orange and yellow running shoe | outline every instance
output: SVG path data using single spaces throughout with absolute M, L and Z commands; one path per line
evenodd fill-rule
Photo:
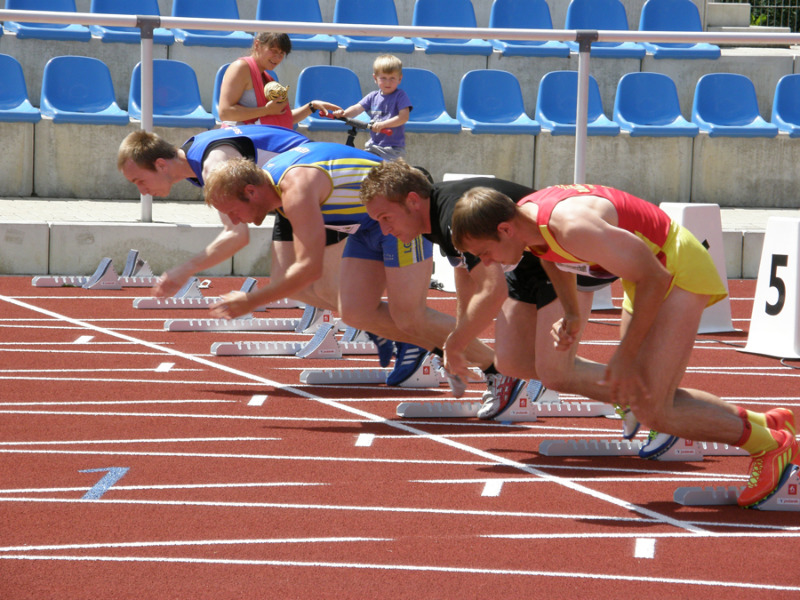
M 738 498 L 738 505 L 744 508 L 752 508 L 768 498 L 776 491 L 784 471 L 798 454 L 798 445 L 794 435 L 782 430 L 769 430 L 779 446 L 774 450 L 763 452 L 753 456 L 750 466 L 750 477 L 747 485 Z
M 784 430 L 788 432 L 792 435 L 796 435 L 795 421 L 794 414 L 791 410 L 784 408 L 777 408 L 769 410 L 765 414 L 767 427 L 773 430 Z

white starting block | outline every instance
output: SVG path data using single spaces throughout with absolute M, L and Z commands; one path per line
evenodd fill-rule
M 545 440 L 540 443 L 538 452 L 545 456 L 580 456 L 585 457 L 602 456 L 606 457 L 613 456 L 637 456 L 644 442 L 637 440 Z M 662 461 L 703 461 L 702 451 L 698 446 L 684 440 L 680 440 L 671 448 L 655 460 Z
M 527 384 L 525 394 L 521 394 L 504 410 L 492 419 L 505 422 L 536 421 L 543 407 L 557 406 L 559 402 L 558 393 L 544 388 L 539 381 L 532 381 Z M 481 405 L 481 401 L 426 401 L 424 402 L 406 402 L 399 404 L 396 411 L 398 416 L 405 418 L 476 418 Z
M 769 217 L 760 262 L 748 337 L 744 352 L 782 358 L 800 358 L 800 218 Z
M 391 369 L 308 369 L 301 372 L 300 377 L 300 382 L 311 385 L 332 385 L 371 384 L 376 385 L 385 384 L 387 375 L 391 372 Z M 444 376 L 431 366 L 432 355 L 429 354 L 414 374 L 398 386 L 405 388 L 424 388 L 437 387 L 446 380 Z
M 539 453 L 546 456 L 638 456 L 641 449 L 645 442 L 637 440 L 544 440 L 539 447 Z M 739 448 L 723 444 L 703 442 L 694 442 L 689 440 L 679 439 L 672 448 L 654 460 L 665 461 L 702 461 L 706 455 L 711 456 L 745 456 L 747 452 Z
M 230 332 L 251 332 L 256 331 L 260 332 L 295 331 L 300 319 L 284 318 L 255 318 L 251 317 L 247 318 L 227 319 L 170 319 L 165 321 L 164 329 L 168 331 L 187 332 L 215 331 Z
M 608 310 L 617 309 L 613 303 L 612 296 L 611 285 L 607 285 L 594 291 L 593 294 L 591 310 Z
M 286 341 L 255 341 L 233 342 L 217 342 L 211 345 L 211 353 L 218 356 L 288 356 L 292 355 L 302 358 L 318 358 L 339 359 L 346 355 L 367 355 L 376 354 L 377 350 L 372 342 L 338 342 L 334 335 L 337 325 L 329 321 L 318 323 L 316 332 L 310 340 L 298 342 Z
M 167 298 L 145 297 L 133 299 L 133 307 L 139 309 L 204 309 L 220 301 L 222 297 L 204 297 L 202 291 L 210 286 L 210 280 L 201 281 L 196 277 L 192 277 L 186 283 L 174 296 Z M 301 305 L 297 301 L 287 298 L 258 307 L 256 311 L 263 311 L 269 308 L 295 308 Z M 247 278 L 239 290 L 247 294 L 254 289 L 256 282 L 255 278 Z
M 676 503 L 687 506 L 707 506 L 736 505 L 739 497 L 745 486 L 724 486 L 712 487 L 682 487 L 675 490 L 673 498 Z M 751 508 L 763 511 L 800 511 L 800 467 L 792 463 L 785 472 L 775 492 L 765 500 Z
M 661 202 L 659 206 L 672 220 L 689 230 L 708 250 L 726 290 L 728 290 L 726 263 L 722 233 L 720 206 L 716 204 L 701 204 Z M 697 333 L 710 333 L 736 331 L 732 325 L 730 299 L 727 297 L 721 301 L 704 309 Z
M 35 276 L 31 282 L 34 287 L 81 287 L 85 289 L 120 289 L 124 287 L 151 287 L 157 280 L 146 261 L 140 259 L 138 250 L 132 249 L 128 254 L 125 267 L 121 275 L 118 275 L 110 258 L 103 258 L 94 273 L 90 276 Z

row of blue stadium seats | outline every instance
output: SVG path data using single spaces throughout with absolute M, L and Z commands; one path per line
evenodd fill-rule
M 566 56 L 579 50 L 577 42 L 423 38 L 290 34 L 294 49 L 335 51 L 340 45 L 348 51 L 408 53 L 419 47 L 428 53 L 490 55 L 494 50 L 508 56 Z M 139 43 L 139 30 L 133 28 L 10 22 L 5 23 L 5 29 L 21 38 L 88 40 L 94 35 L 108 42 Z M 594 42 L 591 49 L 592 55 L 600 57 L 641 58 L 648 52 L 659 58 L 719 58 L 719 46 L 702 43 L 625 43 Z M 639 26 L 641 31 L 664 31 L 701 32 L 702 24 L 697 6 L 690 0 L 649 0 L 643 5 Z M 618 0 L 570 0 L 564 29 L 629 30 L 625 6 Z M 489 28 L 553 29 L 550 11 L 545 0 L 493 0 Z M 471 0 L 416 0 L 411 26 L 476 28 L 476 18 Z M 394 0 L 336 0 L 333 22 L 378 25 L 399 25 Z M 250 47 L 253 36 L 243 31 L 220 31 L 158 28 L 154 33 L 154 43 L 170 45 L 177 39 L 185 45 Z M 293 0 L 282 2 L 258 0 L 256 20 L 322 23 L 319 0 Z M 173 0 L 172 17 L 240 19 L 236 0 Z M 92 0 L 91 11 L 95 13 L 159 15 L 158 0 Z M 6 0 L 6 9 L 75 12 L 75 0 Z
M 760 116 L 753 82 L 743 75 L 724 73 L 705 74 L 696 84 L 691 123 L 681 115 L 676 86 L 670 77 L 659 73 L 635 72 L 624 75 L 618 84 L 612 120 L 605 115 L 596 79 L 589 77 L 588 135 L 617 135 L 622 129 L 634 136 L 694 136 L 705 130 L 710 136 L 773 137 L 781 130 L 793 137 L 800 137 L 800 74 L 785 75 L 776 85 L 771 124 Z M 574 135 L 578 76 L 576 71 L 556 71 L 545 74 L 539 86 L 534 120 L 525 113 L 521 88 L 515 76 L 507 71 L 484 69 L 467 72 L 461 80 L 456 119 L 446 112 L 440 81 L 432 71 L 407 67 L 401 85 L 415 102 L 407 128 L 409 132 L 456 133 L 465 128 L 477 134 L 537 134 L 543 129 L 555 135 Z M 30 104 L 21 65 L 12 56 L 0 54 L 0 120 L 37 122 L 43 114 L 58 122 L 124 124 L 141 117 L 140 64 L 132 72 L 127 113 L 117 105 L 108 66 L 97 58 L 64 55 L 50 60 L 44 70 L 39 109 Z M 154 61 L 154 125 L 213 128 L 217 122 L 216 101 L 225 64 L 217 73 L 212 113 L 208 113 L 201 104 L 197 79 L 192 68 L 181 61 L 158 59 Z M 299 74 L 296 104 L 322 98 L 345 107 L 358 102 L 363 94 L 356 73 L 342 66 L 309 66 Z M 347 128 L 343 123 L 314 115 L 304 120 L 310 131 Z

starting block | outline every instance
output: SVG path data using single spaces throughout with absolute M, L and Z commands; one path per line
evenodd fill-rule
M 521 394 L 505 409 L 492 419 L 496 421 L 511 422 L 535 422 L 542 407 L 559 405 L 558 394 L 545 388 L 537 381 L 532 381 L 527 384 L 525 394 Z M 427 401 L 425 402 L 407 402 L 399 404 L 396 411 L 398 416 L 404 418 L 476 418 L 482 403 L 478 401 Z
M 538 452 L 545 456 L 638 456 L 644 442 L 636 440 L 545 440 L 540 443 Z M 694 443 L 686 440 L 679 440 L 673 447 L 655 460 L 664 461 L 702 461 L 704 456 L 700 447 Z
M 675 490 L 673 497 L 675 502 L 685 506 L 709 506 L 736 505 L 738 498 L 745 486 L 727 486 L 711 487 L 682 487 Z M 785 471 L 775 492 L 765 500 L 750 508 L 765 511 L 800 511 L 800 466 L 792 464 Z
M 196 277 L 191 277 L 174 296 L 167 298 L 145 297 L 133 299 L 133 307 L 139 309 L 200 309 L 207 308 L 220 301 L 222 297 L 203 297 L 202 290 L 210 287 L 210 280 L 201 281 Z M 261 311 L 271 308 L 294 308 L 299 305 L 296 301 L 289 299 L 283 299 L 257 308 L 256 310 Z M 255 278 L 247 278 L 239 290 L 245 293 L 252 291 L 255 287 L 256 282 Z
M 392 371 L 388 369 L 308 369 L 301 372 L 300 381 L 307 384 L 326 385 L 371 384 L 377 385 L 385 384 L 387 375 Z M 445 381 L 444 376 L 431 366 L 432 355 L 429 354 L 414 374 L 398 386 L 405 388 L 424 388 L 437 387 Z
M 170 319 L 165 321 L 164 329 L 168 331 L 191 332 L 212 331 L 235 332 L 294 331 L 300 319 L 282 318 L 250 318 L 224 319 Z
M 607 285 L 594 291 L 593 294 L 591 310 L 611 310 L 616 308 L 613 303 L 611 285 Z
M 319 324 L 314 335 L 310 340 L 302 342 L 280 341 L 273 341 L 217 342 L 211 345 L 211 353 L 220 356 L 287 356 L 294 355 L 301 358 L 340 359 L 344 355 L 363 355 L 376 354 L 377 350 L 372 342 L 348 342 L 340 343 L 335 339 L 336 324 L 328 322 Z
M 33 287 L 81 287 L 85 289 L 120 289 L 124 287 L 150 287 L 155 284 L 157 279 L 153 274 L 147 262 L 140 259 L 138 250 L 132 249 L 128 254 L 125 267 L 121 275 L 118 275 L 110 258 L 103 258 L 93 274 L 89 276 L 35 276 L 32 281 Z
M 661 202 L 659 206 L 672 220 L 690 231 L 708 250 L 712 258 L 718 274 L 726 289 L 728 289 L 725 254 L 723 240 L 720 207 L 716 204 Z M 729 296 L 704 310 L 698 329 L 699 334 L 736 331 L 732 324 L 730 298 Z

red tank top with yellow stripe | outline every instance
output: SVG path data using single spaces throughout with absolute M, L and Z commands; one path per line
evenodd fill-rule
M 585 184 L 552 186 L 538 191 L 519 200 L 518 205 L 534 202 L 538 207 L 537 223 L 540 232 L 544 237 L 548 247 L 546 252 L 541 253 L 530 250 L 542 259 L 561 264 L 574 264 L 577 268 L 564 269 L 600 278 L 612 276 L 607 272 L 595 264 L 573 256 L 559 245 L 549 227 L 549 221 L 553 210 L 558 203 L 567 198 L 579 196 L 596 196 L 609 200 L 616 209 L 619 227 L 632 233 L 644 241 L 659 258 L 663 255 L 661 251 L 669 233 L 671 221 L 669 216 L 653 204 L 623 191 L 604 186 Z

